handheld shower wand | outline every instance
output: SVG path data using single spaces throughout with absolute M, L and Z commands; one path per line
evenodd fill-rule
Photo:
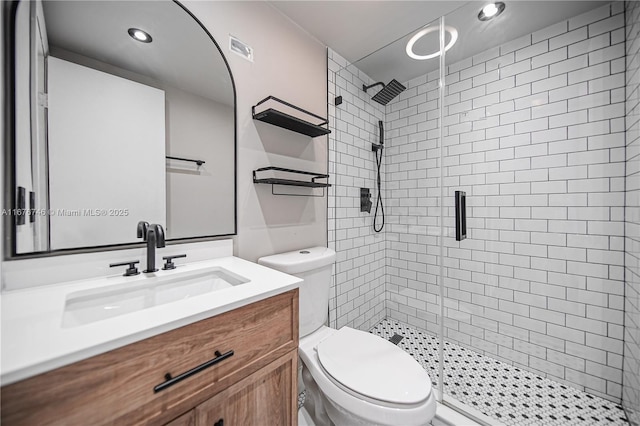
M 377 152 L 378 150 L 382 150 L 384 146 L 384 134 L 383 123 L 380 119 L 379 122 L 379 133 L 380 131 L 379 138 L 379 144 L 376 144 L 372 143 L 372 150 L 373 152 Z
M 381 232 L 384 226 L 384 210 L 381 192 L 381 170 L 384 142 L 384 132 L 383 121 L 379 120 L 379 144 L 372 144 L 372 150 L 376 158 L 377 174 L 377 188 L 378 190 L 376 200 L 376 205 L 374 214 L 373 227 L 375 232 Z M 382 223 L 378 229 L 376 224 L 379 208 L 381 212 Z

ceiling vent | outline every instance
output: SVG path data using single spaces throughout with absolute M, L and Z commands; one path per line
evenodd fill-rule
M 231 35 L 229 37 L 229 50 L 237 54 L 247 60 L 253 63 L 253 50 L 250 46 Z

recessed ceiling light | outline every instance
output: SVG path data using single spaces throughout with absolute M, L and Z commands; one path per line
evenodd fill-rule
M 478 19 L 482 21 L 486 21 L 494 18 L 499 15 L 504 11 L 505 7 L 505 3 L 501 2 L 496 2 L 494 3 L 490 3 L 484 6 L 478 15 Z
M 152 37 L 146 32 L 140 29 L 134 28 L 129 28 L 128 30 L 128 34 L 134 39 L 140 42 L 147 43 L 153 42 L 152 41 Z
M 425 60 L 437 57 L 440 55 L 440 51 L 431 54 L 425 55 L 418 55 L 413 51 L 413 47 L 416 42 L 421 38 L 426 35 L 432 32 L 439 30 L 439 26 L 435 26 L 431 27 L 428 27 L 422 30 L 417 33 L 411 38 L 407 44 L 406 48 L 406 52 L 408 56 L 414 59 L 419 60 Z M 450 42 L 446 45 L 444 50 L 447 51 L 456 43 L 458 36 L 458 31 L 454 28 L 450 26 L 445 26 L 445 31 L 449 33 L 451 37 Z

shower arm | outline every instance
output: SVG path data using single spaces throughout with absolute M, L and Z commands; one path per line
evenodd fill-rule
M 375 86 L 380 85 L 381 85 L 383 89 L 385 86 L 385 84 L 381 82 L 378 82 L 373 84 L 366 86 L 368 85 L 363 84 L 363 91 L 367 92 L 367 90 Z

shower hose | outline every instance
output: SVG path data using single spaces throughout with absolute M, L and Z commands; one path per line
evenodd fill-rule
M 384 226 L 385 222 L 384 209 L 382 197 L 381 192 L 381 169 L 383 153 L 384 136 L 383 135 L 383 122 L 379 120 L 380 138 L 380 144 L 378 149 L 374 150 L 374 154 L 376 158 L 377 174 L 377 196 L 375 209 L 373 223 L 373 227 L 375 232 L 381 232 Z M 381 213 L 381 223 L 378 229 L 376 224 L 379 209 Z

